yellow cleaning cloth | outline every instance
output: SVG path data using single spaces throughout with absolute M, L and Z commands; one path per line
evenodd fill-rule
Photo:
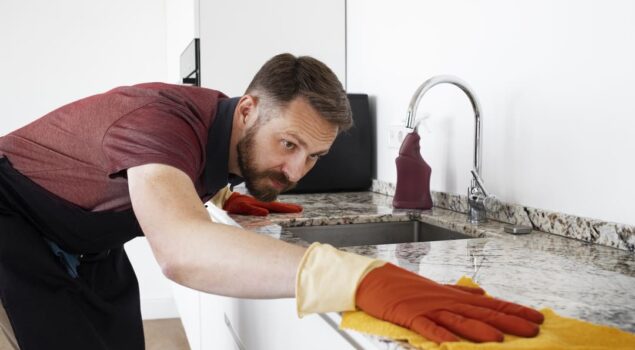
M 538 350 L 565 349 L 595 350 L 606 349 L 631 350 L 635 349 L 635 335 L 612 327 L 603 326 L 560 316 L 550 309 L 546 308 L 540 311 L 545 317 L 538 336 L 533 338 L 527 338 L 505 335 L 504 341 L 500 343 L 491 342 L 483 343 L 475 343 L 464 340 L 459 342 L 447 342 L 439 344 L 428 340 L 412 331 L 394 324 L 374 318 L 361 311 L 344 312 L 340 328 L 354 330 L 364 333 L 376 335 L 396 340 L 403 340 L 420 349 L 432 350 L 511 349 L 534 349 Z M 473 287 L 479 286 L 467 277 L 462 277 L 456 284 Z

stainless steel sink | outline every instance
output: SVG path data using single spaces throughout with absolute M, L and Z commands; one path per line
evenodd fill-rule
M 429 224 L 417 221 L 405 221 L 403 222 L 390 222 L 336 225 L 288 227 L 286 229 L 302 239 L 310 243 L 314 242 L 327 243 L 337 247 L 341 247 L 365 245 L 374 245 L 432 241 L 462 239 L 475 238 L 465 234 Z

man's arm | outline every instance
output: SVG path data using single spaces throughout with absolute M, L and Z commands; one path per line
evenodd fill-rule
M 235 227 L 212 222 L 198 195 L 190 178 L 182 171 L 170 166 L 158 164 L 149 164 L 130 168 L 127 172 L 130 195 L 134 212 L 164 274 L 173 281 L 188 287 L 210 293 L 237 297 L 260 298 L 294 297 L 296 271 L 306 249 L 281 241 Z
M 338 250 L 331 246 L 314 243 L 308 250 L 235 227 L 213 223 L 197 196 L 192 181 L 184 172 L 166 165 L 150 164 L 128 169 L 128 179 L 133 208 L 152 249 L 166 276 L 178 283 L 206 292 L 237 297 L 259 298 L 296 297 L 298 315 L 309 313 L 352 310 L 357 307 L 374 316 L 408 328 L 436 342 L 455 341 L 462 337 L 478 342 L 503 341 L 505 333 L 526 337 L 535 337 L 544 318 L 538 311 L 515 304 L 445 286 L 391 264 Z

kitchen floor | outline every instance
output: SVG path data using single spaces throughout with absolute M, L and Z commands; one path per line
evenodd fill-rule
M 146 350 L 190 350 L 180 319 L 176 318 L 172 319 L 168 319 L 150 320 L 144 321 L 144 327 L 146 342 Z M 9 344 L 1 330 L 0 333 L 0 350 L 11 350 Z
M 146 350 L 190 350 L 180 318 L 173 318 L 171 319 L 166 319 L 150 320 L 144 321 L 144 328 L 146 343 Z

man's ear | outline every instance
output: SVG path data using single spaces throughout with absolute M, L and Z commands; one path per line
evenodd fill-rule
M 243 95 L 240 99 L 236 108 L 237 115 L 239 124 L 244 128 L 249 127 L 255 123 L 258 116 L 257 110 L 258 98 L 252 95 Z

